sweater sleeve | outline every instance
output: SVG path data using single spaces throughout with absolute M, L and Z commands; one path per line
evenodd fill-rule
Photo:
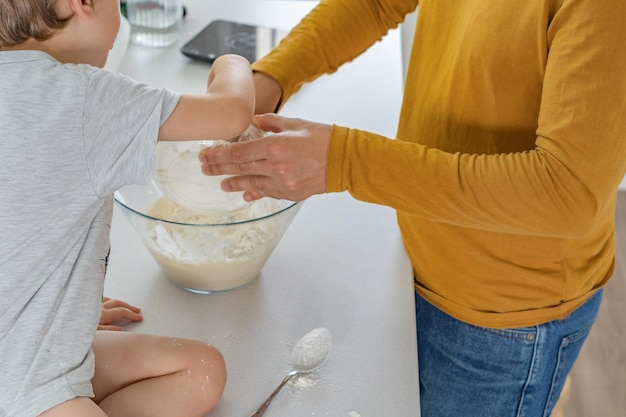
M 469 228 L 526 235 L 578 238 L 588 235 L 607 214 L 613 197 L 626 169 L 626 49 L 623 45 L 626 22 L 626 6 L 619 0 L 605 2 L 565 0 L 550 20 L 546 36 L 548 56 L 531 63 L 546 72 L 537 82 L 542 82 L 534 149 L 499 153 L 478 153 L 443 151 L 419 144 L 420 139 L 391 140 L 366 132 L 335 126 L 332 134 L 327 175 L 327 192 L 348 191 L 357 199 L 390 206 L 408 215 Z M 424 132 L 405 119 L 400 121 L 402 131 Z M 454 131 L 460 136 L 464 133 L 457 127 Z M 532 65 L 520 61 L 518 65 Z M 445 119 L 441 123 L 455 123 Z M 486 91 L 484 99 L 490 100 Z
M 382 37 L 391 29 L 396 27 L 403 21 L 405 16 L 416 8 L 418 0 L 322 0 L 281 42 L 278 46 L 265 57 L 252 65 L 253 70 L 267 74 L 279 82 L 283 90 L 283 103 L 299 90 L 304 83 L 309 82 L 322 75 L 335 72 L 341 65 L 354 59 Z

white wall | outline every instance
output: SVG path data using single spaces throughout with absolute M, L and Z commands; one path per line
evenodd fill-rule
M 417 10 L 412 13 L 406 16 L 405 21 L 401 25 L 400 29 L 401 37 L 402 60 L 403 70 L 403 81 L 406 77 L 406 74 L 414 35 L 416 20 L 418 11 Z

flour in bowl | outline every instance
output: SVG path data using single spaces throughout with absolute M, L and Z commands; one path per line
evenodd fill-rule
M 262 199 L 242 209 L 226 214 L 208 214 L 191 211 L 164 197 L 155 201 L 143 210 L 146 215 L 163 221 L 146 223 L 145 240 L 146 245 L 169 279 L 177 285 L 190 290 L 200 292 L 222 291 L 238 287 L 252 280 L 257 276 L 284 232 L 291 219 L 286 219 L 282 216 L 295 216 L 297 210 L 275 216 L 268 216 L 294 203 L 270 199 Z

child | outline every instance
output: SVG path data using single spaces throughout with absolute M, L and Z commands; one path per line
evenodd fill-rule
M 122 75 L 102 69 L 119 28 L 119 0 L 0 0 L 0 167 L 0 227 L 2 231 L 0 251 L 0 417 L 63 416 L 204 416 L 222 396 L 226 373 L 221 352 L 201 341 L 120 332 L 96 331 L 102 307 L 103 281 L 109 249 L 108 237 L 113 206 L 113 192 L 124 185 L 149 181 L 156 140 L 228 139 L 237 136 L 249 126 L 253 114 L 254 90 L 250 64 L 239 56 L 226 56 L 216 60 L 209 72 L 206 95 L 183 95 L 142 85 Z

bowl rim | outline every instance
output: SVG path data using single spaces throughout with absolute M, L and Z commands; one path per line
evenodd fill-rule
M 117 190 L 114 194 L 115 203 L 131 212 L 136 214 L 146 219 L 152 220 L 174 225 L 198 227 L 222 227 L 256 222 L 262 220 L 275 216 L 288 210 L 302 203 L 302 201 L 276 200 L 279 201 L 287 201 L 291 203 L 279 210 L 269 214 L 257 218 L 225 223 L 206 223 L 202 224 L 178 222 L 160 218 L 148 215 L 131 207 L 123 202 L 119 197 L 121 191 Z M 269 198 L 268 196 L 263 198 Z

